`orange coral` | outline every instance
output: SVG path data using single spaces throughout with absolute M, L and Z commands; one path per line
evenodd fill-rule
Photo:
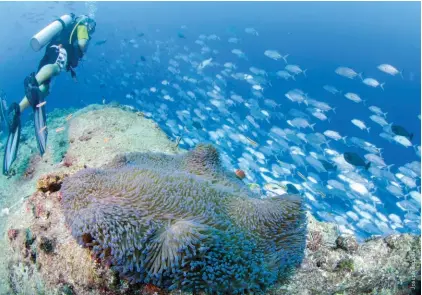
M 59 174 L 50 174 L 42 176 L 37 182 L 37 189 L 44 192 L 50 191 L 48 192 L 55 192 L 59 190 L 60 190 L 63 179 L 68 175 L 66 174 L 61 173 Z
M 163 295 L 168 294 L 165 291 L 156 286 L 152 284 L 146 284 L 142 289 L 142 294 L 149 295 Z

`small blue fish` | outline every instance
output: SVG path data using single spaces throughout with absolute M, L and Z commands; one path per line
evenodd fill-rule
M 105 39 L 103 40 L 98 41 L 94 44 L 97 46 L 105 44 L 107 41 L 107 39 Z

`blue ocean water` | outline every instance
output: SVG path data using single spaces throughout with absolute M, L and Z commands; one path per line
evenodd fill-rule
M 295 129 L 287 124 L 289 110 L 293 108 L 307 113 L 317 132 L 322 133 L 328 129 L 337 131 L 344 136 L 360 138 L 382 149 L 382 157 L 387 165 L 394 164 L 391 173 L 397 173 L 399 167 L 411 162 L 420 160 L 413 147 L 408 148 L 380 137 L 381 127 L 368 118 L 374 114 L 367 108 L 373 104 L 388 113 L 386 120 L 404 127 L 414 134 L 412 144 L 420 147 L 421 137 L 420 111 L 421 107 L 421 60 L 420 3 L 416 2 L 162 2 L 155 3 L 145 2 L 40 2 L 1 3 L 0 36 L 3 41 L 0 50 L 0 88 L 7 93 L 7 103 L 23 98 L 23 78 L 36 69 L 44 51 L 34 52 L 29 46 L 29 40 L 34 34 L 60 15 L 71 12 L 96 14 L 97 28 L 85 60 L 77 67 L 78 81 L 76 85 L 66 72 L 55 80 L 47 107 L 48 112 L 55 108 L 83 107 L 89 104 L 115 101 L 151 113 L 153 117 L 172 139 L 182 135 L 181 147 L 193 148 L 192 141 L 215 143 L 224 156 L 225 163 L 229 169 L 239 169 L 239 158 L 252 162 L 255 156 L 245 157 L 256 147 L 243 143 L 234 143 L 227 134 L 217 141 L 210 134 L 226 125 L 235 129 L 243 125 L 249 126 L 244 134 L 259 144 L 256 150 L 267 145 L 267 140 L 277 141 L 268 134 L 272 127 Z M 319 219 L 337 222 L 341 228 L 351 230 L 361 237 L 398 231 L 420 233 L 420 210 L 410 219 L 407 210 L 402 210 L 396 203 L 408 197 L 398 197 L 385 190 L 392 180 L 378 179 L 366 171 L 358 170 L 358 174 L 374 186 L 367 195 L 341 196 L 327 188 L 327 179 L 338 179 L 343 170 L 332 174 L 320 173 L 308 165 L 295 169 L 285 178 L 263 173 L 276 181 L 286 181 L 301 185 L 301 192 L 307 199 L 309 208 Z M 251 114 L 251 109 L 241 103 L 228 107 L 228 114 L 211 103 L 212 97 L 199 95 L 200 91 L 211 92 L 217 85 L 225 103 L 234 92 L 245 100 L 257 102 L 260 108 L 269 112 L 270 120 L 256 119 L 260 127 L 255 129 L 245 118 Z M 264 69 L 268 74 L 261 97 L 257 97 L 245 81 L 223 76 L 225 83 L 217 78 L 228 61 L 237 65 L 231 73 L 251 73 L 249 67 Z M 308 106 L 289 101 L 284 94 L 293 89 L 301 89 L 312 98 L 327 103 L 336 109 L 335 113 L 325 112 L 331 121 L 320 121 L 305 110 Z M 298 74 L 295 79 L 286 81 L 276 77 L 274 73 L 285 68 L 283 60 L 274 61 L 263 54 L 268 49 L 276 50 L 283 55 L 289 54 L 288 62 L 307 70 L 306 75 Z M 359 78 L 348 79 L 335 73 L 335 69 L 340 66 L 350 67 L 385 84 L 383 90 L 365 85 Z M 197 63 L 212 57 L 212 65 L 199 73 L 194 65 L 180 60 L 179 74 L 175 75 L 168 71 L 169 61 L 179 54 L 184 54 Z M 284 162 L 296 165 L 290 156 L 291 151 L 273 150 L 259 166 L 271 171 L 271 165 L 277 163 L 274 155 Z M 360 148 L 331 140 L 329 148 L 338 152 L 352 151 L 362 156 L 369 153 Z M 205 129 L 201 131 L 191 126 L 195 107 L 204 112 L 206 107 L 211 108 L 207 119 L 200 122 Z M 263 188 L 266 181 L 257 167 L 248 170 L 245 182 L 258 184 Z M 403 71 L 403 80 L 399 75 L 391 76 L 378 70 L 377 66 L 384 63 L 391 64 Z M 297 172 L 307 176 L 317 175 L 320 179 L 318 188 L 310 189 L 303 187 L 303 180 Z M 420 174 L 415 179 L 417 188 L 408 187 L 398 179 L 394 182 L 406 193 L 420 190 Z M 346 92 L 358 93 L 367 104 L 355 103 L 343 97 Z M 351 124 L 352 119 L 363 120 L 371 129 L 369 133 Z M 335 96 L 323 89 L 323 85 L 333 85 L 344 93 Z M 324 156 L 322 151 L 301 143 L 307 157 L 311 152 Z M 274 110 L 264 105 L 264 99 L 271 99 L 282 105 Z M 246 59 L 239 58 L 230 51 L 237 48 L 245 53 Z M 189 119 L 181 120 L 177 115 L 177 111 L 187 110 Z M 181 97 L 188 91 L 196 92 L 197 100 Z M 163 80 L 180 85 L 180 89 L 162 84 Z M 184 75 L 198 80 L 197 84 L 185 82 Z M 246 33 L 244 28 L 254 28 L 259 36 Z M 227 41 L 232 37 L 240 39 L 236 45 Z M 369 225 L 358 224 L 361 218 L 368 220 Z M 188 128 L 189 132 L 181 132 L 177 125 Z M 381 200 L 382 204 L 375 204 L 372 195 Z M 164 99 L 165 93 L 173 97 L 174 101 Z M 30 112 L 26 112 L 23 119 L 31 119 Z M 100 40 L 107 40 L 103 45 L 94 45 Z M 391 214 L 397 215 L 401 223 L 396 222 Z M 208 37 L 213 34 L 219 37 L 216 41 Z M 238 117 L 234 124 L 226 120 Z M 199 45 L 196 40 L 203 40 L 205 45 Z M 150 91 L 151 87 L 157 88 L 156 94 Z M 309 128 L 302 133 L 313 133 Z M 181 32 L 186 38 L 178 38 Z M 209 119 L 215 116 L 219 121 Z

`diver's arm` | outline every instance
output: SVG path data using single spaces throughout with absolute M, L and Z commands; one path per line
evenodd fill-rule
M 89 38 L 90 39 L 87 26 L 83 25 L 79 25 L 77 29 L 77 46 L 79 47 L 80 51 L 80 57 L 81 59 L 87 50 L 89 42 Z
M 79 40 L 78 41 L 78 45 L 80 50 L 82 54 L 82 56 L 84 55 L 87 50 L 89 42 L 89 40 L 87 39 L 81 39 Z

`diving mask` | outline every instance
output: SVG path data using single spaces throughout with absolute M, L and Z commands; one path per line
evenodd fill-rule
M 95 32 L 96 24 L 95 20 L 85 15 L 80 15 L 82 16 L 78 17 L 77 21 L 81 24 L 85 25 L 87 28 L 88 32 L 90 36 Z

